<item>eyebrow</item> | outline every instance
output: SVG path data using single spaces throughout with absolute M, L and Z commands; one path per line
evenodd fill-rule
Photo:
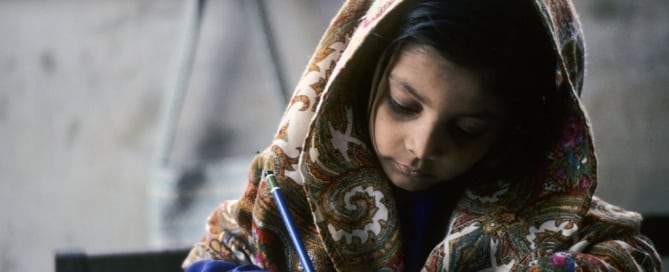
M 391 74 L 387 77 L 389 77 L 389 79 L 398 83 L 408 92 L 413 96 L 420 102 L 424 104 L 428 104 L 430 100 L 420 95 L 414 87 L 410 85 L 407 81 L 401 78 L 398 78 Z
M 469 116 L 480 119 L 483 119 L 489 121 L 497 122 L 501 122 L 504 120 L 503 116 L 497 113 L 489 111 L 485 111 L 480 113 L 469 115 Z

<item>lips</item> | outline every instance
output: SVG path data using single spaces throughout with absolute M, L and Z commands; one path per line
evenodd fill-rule
M 400 163 L 394 162 L 394 164 L 397 170 L 401 173 L 407 176 L 419 178 L 424 178 L 431 177 L 431 175 L 427 172 L 416 168 L 410 167 Z

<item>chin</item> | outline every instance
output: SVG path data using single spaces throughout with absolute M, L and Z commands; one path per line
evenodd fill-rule
M 397 187 L 410 192 L 416 192 L 425 190 L 435 185 L 435 184 L 419 182 L 407 180 L 398 181 L 392 180 L 391 182 Z

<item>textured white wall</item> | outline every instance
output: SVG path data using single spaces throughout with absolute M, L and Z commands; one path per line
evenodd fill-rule
M 145 245 L 146 225 L 145 221 L 147 166 L 151 155 L 162 84 L 170 56 L 174 51 L 174 28 L 178 25 L 179 1 L 0 1 L 0 100 L 0 245 L 0 271 L 49 271 L 52 266 L 54 249 L 73 247 L 96 251 L 137 248 Z
M 166 81 L 170 75 L 180 33 L 184 0 L 126 0 L 116 1 L 42 0 L 14 1 L 0 0 L 0 177 L 0 271 L 47 271 L 53 267 L 53 254 L 56 249 L 80 248 L 92 253 L 142 249 L 150 246 L 148 236 L 148 187 Z M 668 193 L 669 116 L 668 67 L 669 4 L 661 0 L 628 3 L 621 0 L 576 1 L 584 24 L 589 55 L 584 100 L 592 119 L 600 161 L 600 194 L 615 203 L 645 212 L 669 212 L 665 198 Z M 279 116 L 268 117 L 261 112 L 279 113 L 281 107 L 270 102 L 276 99 L 258 39 L 241 0 L 210 1 L 206 12 L 194 70 L 172 157 L 172 166 L 179 170 L 196 167 L 204 161 L 232 156 L 248 156 L 267 145 Z M 289 87 L 294 85 L 323 29 L 341 1 L 286 0 L 269 2 L 268 8 L 277 36 Z M 252 118 L 241 122 L 242 115 Z

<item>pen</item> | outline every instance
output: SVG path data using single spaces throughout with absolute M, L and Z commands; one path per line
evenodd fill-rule
M 313 267 L 299 235 L 293 222 L 291 215 L 280 188 L 277 183 L 273 171 L 267 171 L 265 179 L 270 188 L 271 192 L 273 195 L 281 216 L 286 227 L 292 243 L 297 252 L 305 271 L 310 272 L 314 271 Z

